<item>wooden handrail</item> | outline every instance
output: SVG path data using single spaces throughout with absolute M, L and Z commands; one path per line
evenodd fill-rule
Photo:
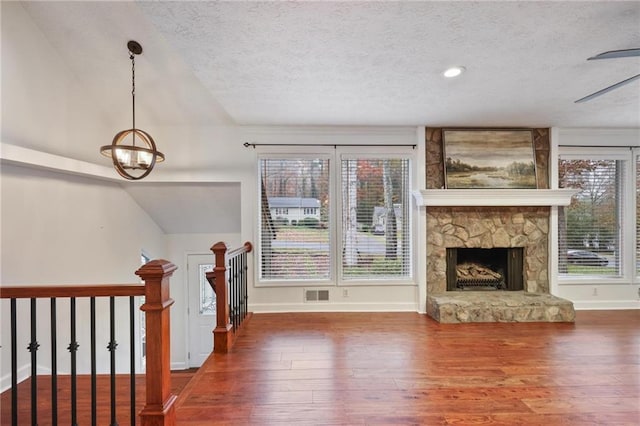
M 252 245 L 250 242 L 246 242 L 240 247 L 230 251 L 226 254 L 227 258 L 235 257 L 236 256 L 243 253 L 248 253 L 252 251 Z M 216 243 L 219 244 L 221 243 Z M 213 251 L 213 246 L 212 249 Z
M 92 285 L 38 285 L 4 286 L 0 287 L 0 298 L 4 299 L 11 298 L 36 298 L 91 297 L 120 296 L 141 296 L 145 295 L 145 286 L 142 284 L 96 284 Z

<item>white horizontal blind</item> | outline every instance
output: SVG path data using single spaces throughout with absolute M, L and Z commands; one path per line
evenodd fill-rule
M 622 276 L 622 236 L 623 192 L 624 161 L 611 159 L 565 159 L 561 157 L 559 163 L 559 187 L 564 188 L 575 188 L 581 190 L 573 199 L 571 205 L 559 208 L 559 273 L 569 276 L 582 275 L 602 275 L 618 277 Z
M 343 159 L 341 163 L 342 219 L 341 233 L 342 249 L 342 279 L 349 280 L 403 279 L 411 277 L 411 254 L 409 208 L 409 160 L 398 158 L 359 158 L 355 159 Z
M 261 187 L 260 266 L 260 279 L 267 281 L 272 280 L 282 281 L 291 280 L 325 280 L 330 278 L 330 228 L 328 224 L 330 207 L 329 186 L 329 160 L 314 158 L 278 159 L 266 158 L 260 160 Z
M 635 254 L 636 276 L 640 276 L 640 218 L 639 214 L 640 210 L 640 155 L 636 155 L 635 160 L 636 165 L 635 170 L 635 186 L 636 198 L 635 202 L 636 210 L 636 228 L 635 232 L 636 236 L 636 249 Z

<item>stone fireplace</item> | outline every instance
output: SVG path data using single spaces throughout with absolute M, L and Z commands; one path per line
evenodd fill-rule
M 530 292 L 549 293 L 548 267 L 548 225 L 549 207 L 529 207 L 525 208 L 505 207 L 427 207 L 427 293 L 442 293 L 447 291 L 447 277 L 448 271 L 447 258 L 452 256 L 452 249 L 505 249 L 517 248 L 523 253 L 520 273 L 522 278 L 521 289 Z
M 427 161 L 427 190 L 420 191 L 418 204 L 426 207 L 427 233 L 427 313 L 436 320 L 448 323 L 506 321 L 514 322 L 535 321 L 573 321 L 575 315 L 572 302 L 551 295 L 549 283 L 549 228 L 550 206 L 568 202 L 570 197 L 548 188 L 548 129 L 533 129 L 538 189 L 522 190 L 443 190 L 443 166 L 441 130 L 428 128 L 426 145 Z M 460 282 L 458 275 L 471 275 Z M 560 201 L 554 201 L 556 196 L 565 197 Z

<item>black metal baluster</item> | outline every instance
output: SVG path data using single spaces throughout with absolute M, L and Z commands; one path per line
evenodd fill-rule
M 235 284 L 236 290 L 235 288 L 236 302 L 236 328 L 238 328 L 241 322 L 241 290 L 240 281 L 241 277 L 240 270 L 240 257 L 237 255 L 234 261 L 235 265 L 234 264 L 235 276 Z
M 237 259 L 237 270 L 238 278 L 237 282 L 238 290 L 238 324 L 241 325 L 243 318 L 243 301 L 242 276 L 243 278 L 242 269 L 242 254 L 240 254 Z
M 12 418 L 12 426 L 18 426 L 18 407 L 17 403 L 18 399 L 17 374 L 17 332 L 16 309 L 16 298 L 10 298 L 11 332 L 11 396 Z
M 240 254 L 238 257 L 238 293 L 239 315 L 239 320 L 238 322 L 240 326 L 244 319 L 244 299 L 243 276 L 244 278 L 243 269 L 243 258 L 244 254 Z
M 234 265 L 235 273 L 236 298 L 237 314 L 237 327 L 239 327 L 242 321 L 242 292 L 241 281 L 242 277 L 241 270 L 241 255 L 237 255 L 235 261 L 235 267 Z
M 77 426 L 77 360 L 77 352 L 79 345 L 76 339 L 76 297 L 70 297 L 70 312 L 71 340 L 68 349 L 71 355 L 71 422 L 72 426 Z
M 51 420 L 53 426 L 57 425 L 58 412 L 57 389 L 57 329 L 56 298 L 50 298 L 50 322 L 51 344 L 51 371 L 52 369 L 51 378 Z
M 227 277 L 229 310 L 230 320 L 232 327 L 233 332 L 235 332 L 235 310 L 233 292 L 233 259 L 228 259 L 228 272 Z
M 248 299 L 247 276 L 248 267 L 247 262 L 247 254 L 243 252 L 242 259 L 243 264 L 242 269 L 242 277 L 243 299 L 243 314 L 242 318 L 243 322 L 246 317 L 248 310 Z
M 91 379 L 91 422 L 92 426 L 96 426 L 97 422 L 97 365 L 96 358 L 97 354 L 96 347 L 96 302 L 95 297 L 90 297 L 90 335 Z
M 36 328 L 37 323 L 36 310 L 36 298 L 30 298 L 30 308 L 31 324 L 30 328 L 31 334 L 30 336 L 31 340 L 27 348 L 31 354 L 31 421 L 32 425 L 37 425 L 37 351 L 40 345 L 37 341 Z
M 231 258 L 229 262 L 229 286 L 230 288 L 229 292 L 230 306 L 230 310 L 231 320 L 234 333 L 236 330 L 236 316 L 235 283 L 235 258 Z
M 135 426 L 136 422 L 136 387 L 135 348 L 135 300 L 134 296 L 130 296 L 129 310 L 130 322 L 130 398 L 130 409 L 131 425 Z
M 110 295 L 110 341 L 107 348 L 110 352 L 110 395 L 111 399 L 110 403 L 111 419 L 110 426 L 118 426 L 116 418 L 116 353 L 117 343 L 115 339 L 115 297 Z
M 239 315 L 238 321 L 238 325 L 242 324 L 244 308 L 243 303 L 243 290 L 242 281 L 243 277 L 242 270 L 242 253 L 238 257 L 238 263 L 237 267 L 238 271 L 238 302 L 239 310 L 238 317 Z
M 242 304 L 242 316 L 241 321 L 243 321 L 247 315 L 247 276 L 246 272 L 247 266 L 247 253 L 242 253 L 242 257 L 240 259 L 240 285 L 242 289 L 241 293 L 242 293 L 241 299 L 240 303 Z
M 238 272 L 238 257 L 236 256 L 233 261 L 234 265 L 233 269 L 234 273 L 234 294 L 235 316 L 235 324 L 234 329 L 237 330 L 239 323 L 239 294 L 238 277 L 239 279 Z

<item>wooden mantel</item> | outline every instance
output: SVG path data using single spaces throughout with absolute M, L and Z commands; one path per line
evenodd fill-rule
M 568 188 L 569 189 L 429 189 L 412 191 L 418 206 L 565 206 L 570 204 L 572 196 L 577 194 L 580 190 Z

